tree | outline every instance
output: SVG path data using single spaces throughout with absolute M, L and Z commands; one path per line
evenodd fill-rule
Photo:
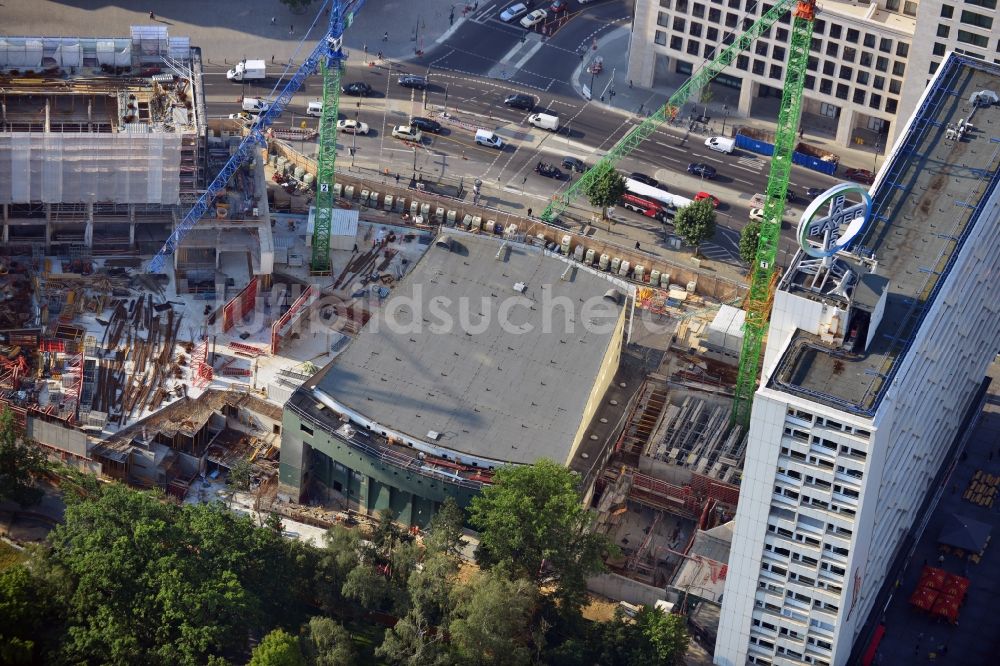
M 427 538 L 423 542 L 428 553 L 446 553 L 458 556 L 465 543 L 463 536 L 464 513 L 452 497 L 447 497 L 430 521 Z
M 611 167 L 608 166 L 590 183 L 585 192 L 591 204 L 601 209 L 601 220 L 607 220 L 607 208 L 617 204 L 626 191 L 625 178 Z
M 674 227 L 677 234 L 683 239 L 685 243 L 695 248 L 695 256 L 697 256 L 700 244 L 714 236 L 716 224 L 716 216 L 714 206 L 711 199 L 704 199 L 692 203 L 678 210 L 674 220 Z
M 753 267 L 755 261 L 758 245 L 761 228 L 761 220 L 752 219 L 741 230 L 739 242 L 739 252 L 743 261 Z
M 441 553 L 435 553 L 426 558 L 419 569 L 414 569 L 409 577 L 407 587 L 412 607 L 420 611 L 430 624 L 437 625 L 446 622 L 450 609 L 450 598 L 454 584 L 454 578 L 460 567 L 457 558 Z
M 342 593 L 346 598 L 356 601 L 365 609 L 371 611 L 380 610 L 385 606 L 390 594 L 390 588 L 388 579 L 371 565 L 362 563 L 352 569 L 348 574 L 342 589 Z
M 639 663 L 657 666 L 668 666 L 679 663 L 687 650 L 689 640 L 683 616 L 668 614 L 655 607 L 644 606 L 634 619 L 625 617 L 621 612 L 617 612 L 613 620 L 598 624 L 590 636 L 591 661 L 614 666 L 628 666 Z
M 0 500 L 9 499 L 24 507 L 39 503 L 44 495 L 43 491 L 33 485 L 33 478 L 46 470 L 45 457 L 41 450 L 23 437 L 23 433 L 14 420 L 13 413 L 5 406 L 0 414 Z
M 452 644 L 460 663 L 505 665 L 528 664 L 532 659 L 532 632 L 530 623 L 537 600 L 537 587 L 525 579 L 511 580 L 496 570 L 480 573 L 466 583 L 456 588 L 454 595 L 454 618 L 448 626 Z
M 310 619 L 305 629 L 304 646 L 304 652 L 307 663 L 311 666 L 350 666 L 355 663 L 357 656 L 350 633 L 341 625 L 330 618 L 317 616 Z
M 232 467 L 229 472 L 226 483 L 229 488 L 234 491 L 247 491 L 250 489 L 253 472 L 253 467 L 249 460 L 244 458 L 240 458 L 234 462 Z
M 393 628 L 386 632 L 383 642 L 376 650 L 375 654 L 390 663 L 402 666 L 443 666 L 453 664 L 454 660 L 450 656 L 447 645 L 442 642 L 440 630 L 435 630 L 418 608 L 413 608 L 397 622 Z
M 27 564 L 18 564 L 0 572 L 0 618 L 4 618 L 0 625 L 0 664 L 18 664 L 45 663 L 44 656 L 62 633 L 62 620 L 52 602 L 52 592 L 46 580 L 33 574 Z
M 586 578 L 604 569 L 603 555 L 614 548 L 605 537 L 591 532 L 591 516 L 583 506 L 578 486 L 579 479 L 573 472 L 554 462 L 542 459 L 530 466 L 504 466 L 497 470 L 493 483 L 473 499 L 470 508 L 471 523 L 480 531 L 480 545 L 475 556 L 480 565 L 489 568 L 502 565 L 516 578 L 521 577 L 538 582 L 551 579 L 556 585 L 556 594 L 565 608 L 578 610 L 585 596 Z
M 249 666 L 306 666 L 306 662 L 296 637 L 279 628 L 268 633 L 253 651 Z
M 679 663 L 687 650 L 689 643 L 689 637 L 686 630 L 684 618 L 679 615 L 666 613 L 657 607 L 644 606 L 635 619 L 644 639 L 646 640 L 655 659 L 651 659 L 643 663 L 668 665 Z
M 313 575 L 314 590 L 321 607 L 328 612 L 333 612 L 341 609 L 345 598 L 343 590 L 349 574 L 360 563 L 360 538 L 357 531 L 340 526 L 333 526 L 324 535 L 324 548 L 320 551 Z
M 263 632 L 279 623 L 297 623 L 303 612 L 311 564 L 308 552 L 300 543 L 287 541 L 268 530 L 256 527 L 249 516 L 235 515 L 219 503 L 178 506 L 164 501 L 159 494 L 134 491 L 119 485 L 104 486 L 98 497 L 69 504 L 64 521 L 50 535 L 51 550 L 45 562 L 50 579 L 59 581 L 53 595 L 68 617 L 58 661 L 97 663 L 143 663 L 206 664 L 215 656 L 241 654 L 249 631 Z

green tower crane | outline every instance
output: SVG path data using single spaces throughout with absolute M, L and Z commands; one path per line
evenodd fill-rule
M 598 162 L 560 196 L 553 199 L 540 216 L 547 222 L 553 222 L 567 208 L 572 200 L 589 190 L 593 182 L 612 169 L 666 121 L 673 120 L 692 95 L 710 82 L 794 6 L 791 38 L 775 141 L 755 262 L 752 269 L 743 344 L 731 422 L 746 427 L 749 422 L 752 401 L 760 369 L 760 357 L 768 323 L 771 281 L 774 274 L 780 231 L 801 109 L 801 103 L 815 14 L 815 0 L 780 0 L 727 46 L 715 59 L 699 68 L 668 100 L 666 104 L 630 131 Z
M 734 425 L 749 426 L 753 398 L 759 377 L 764 339 L 768 329 L 771 284 L 774 273 L 782 220 L 800 117 L 803 91 L 813 30 L 815 0 L 799 1 L 793 13 L 792 31 L 781 103 L 775 135 L 775 140 L 755 261 L 752 268 L 746 318 L 743 329 L 744 338 L 741 352 L 731 420 Z

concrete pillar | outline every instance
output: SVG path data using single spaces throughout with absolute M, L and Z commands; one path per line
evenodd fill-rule
M 854 124 L 855 112 L 847 108 L 841 107 L 835 140 L 837 145 L 847 147 L 851 147 L 851 131 Z
M 737 111 L 739 116 L 748 117 L 750 113 L 752 100 L 753 100 L 755 91 L 757 87 L 757 83 L 752 80 L 748 76 L 743 78 L 743 83 L 741 86 Z
M 2 241 L 5 246 L 9 243 L 9 225 L 5 224 L 3 226 Z
M 129 248 L 133 250 L 136 249 L 135 244 L 135 232 L 136 226 L 133 220 L 129 225 Z
M 84 240 L 84 244 L 89 248 L 93 248 L 93 202 L 89 202 L 85 204 L 86 223 Z

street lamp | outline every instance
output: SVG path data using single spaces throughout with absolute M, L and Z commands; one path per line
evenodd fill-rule
M 876 142 L 875 151 L 874 157 L 873 172 L 877 172 L 877 163 L 878 153 L 881 147 L 880 140 L 879 138 Z
M 449 88 L 450 82 L 445 84 L 444 107 L 444 116 L 447 117 L 448 95 Z
M 728 116 L 728 105 L 724 103 L 723 108 L 724 114 L 724 118 L 722 128 L 722 135 L 725 136 L 725 131 L 726 123 Z

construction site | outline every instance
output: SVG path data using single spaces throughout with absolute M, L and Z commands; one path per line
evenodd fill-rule
M 567 463 L 582 476 L 599 528 L 621 548 L 623 557 L 610 563 L 615 577 L 640 585 L 638 594 L 676 600 L 688 594 L 715 603 L 726 571 L 725 525 L 735 513 L 746 442 L 744 428 L 729 426 L 741 339 L 744 286 L 540 221 L 478 206 L 418 187 L 375 185 L 337 173 L 329 222 L 329 270 L 314 270 L 319 210 L 313 204 L 320 164 L 295 149 L 303 136 L 268 130 L 266 146 L 254 149 L 234 168 L 229 168 L 252 128 L 233 120 L 205 118 L 198 50 L 160 27 L 136 27 L 129 38 L 9 38 L 0 45 L 0 86 L 4 90 L 0 134 L 0 195 L 3 263 L 0 272 L 0 399 L 49 455 L 101 476 L 191 499 L 243 458 L 253 462 L 257 484 L 268 492 L 272 511 L 319 526 L 332 525 L 343 508 L 371 514 L 375 509 L 306 477 L 304 501 L 278 493 L 289 401 L 348 349 L 444 234 L 490 240 L 489 256 L 520 248 L 559 265 L 552 282 L 577 280 L 576 267 L 609 282 L 625 323 L 621 338 L 613 337 L 609 355 L 621 356 L 578 433 L 588 433 Z M 363 442 L 367 452 L 439 480 L 451 478 L 471 493 L 491 482 L 491 470 L 444 456 L 417 454 L 396 440 L 372 436 Z M 181 237 L 160 270 L 150 271 L 149 257 L 162 249 L 207 191 L 211 193 L 195 226 Z M 231 174 L 217 190 L 208 181 L 228 168 Z

